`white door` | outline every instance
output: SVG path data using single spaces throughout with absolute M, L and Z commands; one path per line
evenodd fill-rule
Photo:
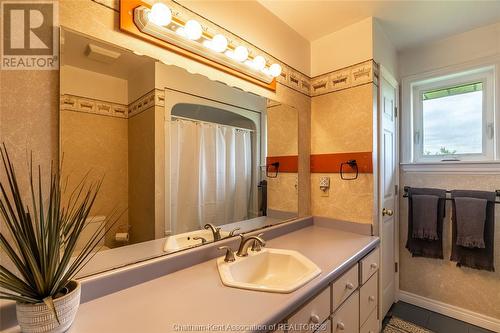
M 395 300 L 395 296 L 397 284 L 397 273 L 395 267 L 397 260 L 397 198 L 398 200 L 397 189 L 398 182 L 397 175 L 397 111 L 396 109 L 397 83 L 382 73 L 380 99 L 380 135 L 379 139 L 380 145 L 379 188 L 379 201 L 380 205 L 379 220 L 379 233 L 381 240 L 381 258 L 380 283 L 381 301 L 380 305 L 381 317 L 383 319 Z

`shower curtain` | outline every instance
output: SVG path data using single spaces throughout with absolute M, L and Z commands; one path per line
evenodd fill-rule
M 252 169 L 251 138 L 251 132 L 227 126 L 180 119 L 172 119 L 171 126 L 171 230 L 174 234 L 200 229 L 207 223 L 220 225 L 247 219 L 251 192 Z

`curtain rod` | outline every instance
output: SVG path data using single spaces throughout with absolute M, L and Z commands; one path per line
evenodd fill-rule
M 189 121 L 197 123 L 201 123 L 217 125 L 228 127 L 244 131 L 253 132 L 255 132 L 255 130 L 251 129 L 233 126 L 224 124 L 206 121 L 179 116 L 175 115 L 171 115 L 171 119 L 172 118 Z

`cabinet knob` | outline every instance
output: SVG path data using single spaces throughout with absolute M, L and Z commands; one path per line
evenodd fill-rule
M 375 297 L 374 296 L 370 296 L 369 295 L 368 300 L 372 302 L 375 301 Z
M 320 317 L 316 314 L 312 314 L 310 318 L 310 321 L 315 324 L 321 323 L 320 322 Z
M 339 322 L 338 321 L 337 326 L 338 329 L 343 331 L 344 329 L 345 331 L 345 326 L 343 322 Z
M 353 284 L 349 282 L 349 283 L 346 284 L 346 289 L 353 290 L 354 289 L 354 285 Z
M 377 263 L 373 263 L 369 266 L 373 269 L 377 269 L 378 268 L 378 264 Z

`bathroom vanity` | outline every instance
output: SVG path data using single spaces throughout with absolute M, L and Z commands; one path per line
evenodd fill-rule
M 378 277 L 379 249 L 376 248 L 358 262 L 353 265 L 344 273 L 309 301 L 283 322 L 283 327 L 278 331 L 282 332 L 286 330 L 304 332 L 316 331 L 321 332 L 346 332 L 374 333 L 379 331 L 378 308 Z
M 301 228 L 271 239 L 267 238 L 277 229 L 286 228 L 286 225 L 275 226 L 264 232 L 267 248 L 280 248 L 298 251 L 317 265 L 322 270 L 321 274 L 297 290 L 287 294 L 253 291 L 227 287 L 222 284 L 214 258 L 181 270 L 81 304 L 77 317 L 70 332 L 148 332 L 193 331 L 203 328 L 208 331 L 256 331 L 265 327 L 280 328 L 277 324 L 303 325 L 303 332 L 314 332 L 313 324 L 326 323 L 326 332 L 330 332 L 330 327 L 336 332 L 378 332 L 377 303 L 377 288 L 379 253 L 377 248 L 379 241 L 378 237 L 362 235 L 316 224 L 309 217 Z M 219 243 L 236 248 L 237 240 Z M 131 276 L 137 267 L 128 267 Z M 84 281 L 83 291 L 90 281 Z M 93 284 L 101 277 L 95 275 Z

